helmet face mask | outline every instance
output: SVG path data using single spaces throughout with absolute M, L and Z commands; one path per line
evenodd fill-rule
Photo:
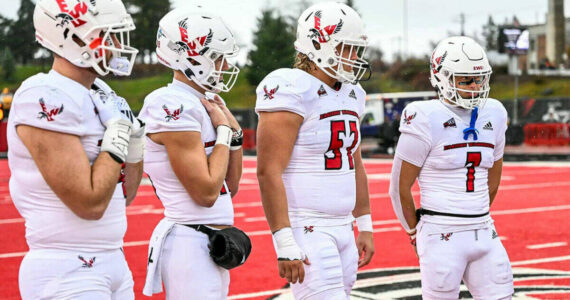
M 97 74 L 104 76 L 111 72 L 117 75 L 127 75 L 131 73 L 138 50 L 130 46 L 129 32 L 135 29 L 133 21 L 120 0 L 75 1 L 65 0 L 39 0 L 36 5 L 34 13 L 34 24 L 36 31 L 36 39 L 43 46 L 81 68 L 92 68 Z
M 367 38 L 364 32 L 364 26 L 358 14 L 351 8 L 344 4 L 338 3 L 319 3 L 310 7 L 302 13 L 298 21 L 295 49 L 299 52 L 304 54 L 320 68 L 325 74 L 342 82 L 355 83 L 362 80 L 365 74 L 369 74 L 369 64 L 362 57 L 367 46 Z
M 466 109 L 472 109 L 476 107 L 482 108 L 488 97 L 490 89 L 489 83 L 492 70 L 483 48 L 470 38 L 464 37 L 451 37 L 440 42 L 432 54 L 430 61 L 430 81 L 433 87 L 437 90 L 440 100 L 445 101 Z
M 220 18 L 212 16 L 198 9 L 188 10 L 176 9 L 170 12 L 161 19 L 157 35 L 157 44 L 156 53 L 160 62 L 171 69 L 181 71 L 187 78 L 195 83 L 204 90 L 216 93 L 229 91 L 235 83 L 240 70 L 237 66 L 229 62 L 228 59 L 235 57 L 239 50 L 236 42 L 232 34 Z

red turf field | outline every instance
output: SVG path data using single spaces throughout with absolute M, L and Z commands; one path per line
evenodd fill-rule
M 570 299 L 570 221 L 570 163 L 519 163 L 505 165 L 500 190 L 492 210 L 497 228 L 513 264 L 517 291 L 514 297 L 520 299 L 531 296 L 537 299 Z M 394 283 L 418 279 L 417 272 L 384 276 L 376 275 L 393 268 L 403 271 L 414 269 L 419 264 L 405 235 L 395 218 L 387 192 L 391 161 L 366 160 L 366 168 L 368 172 L 375 233 L 376 254 L 372 262 L 360 275 L 353 293 L 354 299 L 385 299 L 410 296 L 417 292 L 418 287 L 411 286 L 399 291 L 389 292 Z M 253 249 L 248 262 L 231 273 L 230 299 L 264 299 L 276 294 L 275 290 L 283 288 L 286 282 L 278 277 L 273 248 L 261 205 L 255 171 L 255 158 L 246 158 L 240 192 L 234 200 L 236 225 L 246 231 L 252 239 Z M 0 283 L 0 299 L 19 299 L 18 284 L 18 267 L 27 249 L 24 237 L 24 223 L 12 203 L 8 188 L 9 172 L 7 160 L 0 160 L 0 233 L 0 272 L 2 276 Z M 162 207 L 149 185 L 141 185 L 136 199 L 128 209 L 128 229 L 125 239 L 125 253 L 135 279 L 135 293 L 138 299 L 150 299 L 141 295 L 146 269 L 147 242 L 154 227 L 162 217 Z M 164 299 L 163 293 L 152 299 Z

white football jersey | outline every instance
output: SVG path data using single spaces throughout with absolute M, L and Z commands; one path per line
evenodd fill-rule
M 11 173 L 10 184 L 10 193 L 16 207 L 25 220 L 27 241 L 30 249 L 48 248 L 87 251 L 98 251 L 122 248 L 122 242 L 126 229 L 125 201 L 122 184 L 118 184 L 111 200 L 101 220 L 87 220 L 79 218 L 59 199 L 44 180 L 29 152 L 15 131 L 18 125 L 25 125 L 78 136 L 91 164 L 95 161 L 100 152 L 100 146 L 105 130 L 95 110 L 90 91 L 78 83 L 52 70 L 47 74 L 37 74 L 24 81 L 14 96 L 8 126 L 8 156 Z
M 403 151 L 402 147 L 397 147 L 396 156 L 421 168 L 418 180 L 421 196 L 421 206 L 426 209 L 440 212 L 470 215 L 482 214 L 489 211 L 488 171 L 496 161 L 502 158 L 505 144 L 505 134 L 507 127 L 507 113 L 502 104 L 494 99 L 488 99 L 485 105 L 479 112 L 475 124 L 477 132 L 477 141 L 471 134 L 465 141 L 463 130 L 468 128 L 471 117 L 471 111 L 447 105 L 438 100 L 412 102 L 404 109 L 400 125 L 401 135 L 411 135 L 420 143 L 414 151 Z M 489 215 L 479 218 L 461 218 L 423 215 L 426 221 L 448 224 L 479 223 L 490 219 Z
M 144 160 L 144 169 L 153 183 L 157 196 L 162 202 L 165 209 L 164 213 L 166 218 L 179 224 L 204 224 L 233 225 L 233 208 L 230 192 L 225 181 L 218 198 L 212 207 L 204 207 L 197 204 L 190 196 L 178 179 L 171 166 L 166 147 L 153 142 L 150 138 L 146 137 L 146 146 Z M 183 82 L 175 80 L 170 84 L 154 91 L 146 97 L 138 117 L 146 123 L 146 133 L 152 133 L 174 131 L 193 131 L 200 132 L 207 157 L 212 153 L 217 136 L 216 131 L 206 110 L 200 101 L 203 95 Z
M 360 145 L 360 117 L 364 111 L 365 93 L 359 84 L 343 84 L 339 90 L 335 90 L 308 73 L 298 69 L 278 69 L 267 76 L 258 86 L 257 93 L 256 112 L 288 111 L 300 115 L 304 119 L 298 133 L 289 163 L 282 176 L 286 190 L 290 220 L 293 227 L 302 225 L 303 219 L 309 217 L 322 217 L 323 224 L 333 225 L 346 224 L 353 220 L 351 213 L 354 208 L 356 199 L 356 187 L 353 154 Z

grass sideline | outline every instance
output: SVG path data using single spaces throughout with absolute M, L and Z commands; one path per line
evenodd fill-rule
M 118 94 L 126 98 L 133 110 L 138 111 L 142 107 L 145 97 L 154 90 L 166 85 L 172 81 L 172 74 L 169 70 L 157 75 L 142 78 L 126 79 L 115 79 L 111 76 L 106 81 Z M 520 81 L 518 94 L 519 98 L 567 97 L 570 93 L 570 82 L 569 78 L 523 76 Z M 222 93 L 221 95 L 227 103 L 229 108 L 253 108 L 255 104 L 255 87 L 249 84 L 245 78 L 245 73 L 249 70 L 243 69 L 235 85 L 230 93 Z M 13 92 L 18 88 L 22 81 L 36 73 L 49 71 L 51 64 L 47 64 L 43 66 L 35 65 L 17 66 L 14 82 L 5 82 L 0 78 L 0 88 L 8 87 Z M 505 75 L 497 75 L 491 85 L 490 97 L 501 100 L 514 98 L 514 89 L 513 78 Z M 413 90 L 407 82 L 389 79 L 379 73 L 374 73 L 371 82 L 367 82 L 365 86 L 377 85 L 382 92 L 400 92 Z

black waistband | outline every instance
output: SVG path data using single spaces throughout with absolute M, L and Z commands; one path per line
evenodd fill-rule
M 436 215 L 452 217 L 467 218 L 476 218 L 485 216 L 489 214 L 489 212 L 484 212 L 486 213 L 472 215 L 462 214 L 447 213 L 434 211 L 422 208 L 420 208 L 416 210 L 416 216 L 418 220 L 420 219 L 422 215 Z
M 206 234 L 206 235 L 210 236 L 214 231 L 214 230 L 204 225 L 182 224 L 185 226 L 189 227 Z

